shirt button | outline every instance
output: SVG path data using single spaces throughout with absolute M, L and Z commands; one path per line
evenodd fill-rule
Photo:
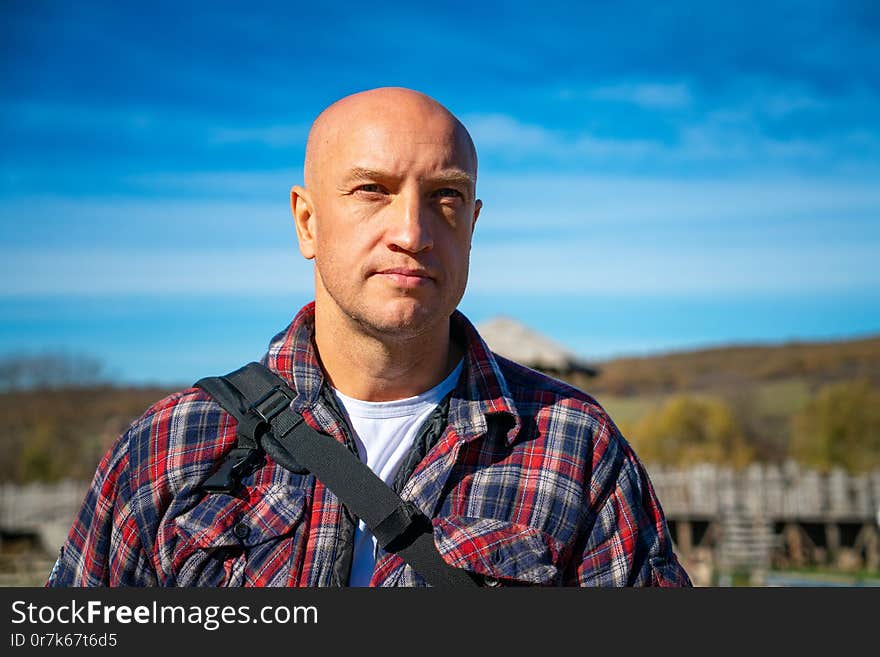
M 240 522 L 234 526 L 233 531 L 234 535 L 239 539 L 244 539 L 248 536 L 250 532 L 250 528 L 246 523 Z
M 498 587 L 500 584 L 499 580 L 491 576 L 487 576 L 484 578 L 484 582 L 487 587 Z

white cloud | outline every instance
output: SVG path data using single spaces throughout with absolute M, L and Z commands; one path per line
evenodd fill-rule
M 309 126 L 305 124 L 281 124 L 277 125 L 254 127 L 228 127 L 214 129 L 212 135 L 212 141 L 219 144 L 240 143 L 256 143 L 275 148 L 283 148 L 296 146 L 304 147 L 308 136 Z
M 471 134 L 481 154 L 485 152 L 522 158 L 534 156 L 570 162 L 580 160 L 603 160 L 622 157 L 625 161 L 641 160 L 649 156 L 661 154 L 666 147 L 652 140 L 632 139 L 627 140 L 600 138 L 588 133 L 578 133 L 570 134 L 563 131 L 552 130 L 539 125 L 521 122 L 513 117 L 501 114 L 475 114 L 463 116 L 463 121 Z
M 288 249 L 274 248 L 234 248 L 197 251 L 162 251 L 138 249 L 7 249 L 0 250 L 0 276 L 4 281 L 2 296 L 42 295 L 161 294 L 170 296 L 196 294 L 234 294 L 239 293 L 261 296 L 283 293 L 310 294 L 313 289 L 312 265 L 292 247 Z
M 765 228 L 776 224 L 790 225 L 804 219 L 826 218 L 836 220 L 844 229 L 847 217 L 880 215 L 880 185 L 873 181 L 784 176 L 776 177 L 695 179 L 585 175 L 496 174 L 490 171 L 481 175 L 480 194 L 484 201 L 480 227 L 492 221 L 507 227 L 579 228 L 584 231 L 603 223 L 621 231 L 634 224 L 689 224 L 695 228 L 732 223 L 761 223 Z
M 622 83 L 596 88 L 588 92 L 588 97 L 594 100 L 630 103 L 648 109 L 679 109 L 689 107 L 693 100 L 689 87 L 683 83 Z
M 855 130 L 812 138 L 801 137 L 781 138 L 767 133 L 750 108 L 738 107 L 709 112 L 700 119 L 679 123 L 672 139 L 648 137 L 609 138 L 584 131 L 552 129 L 501 114 L 474 114 L 463 117 L 481 154 L 519 161 L 537 162 L 546 170 L 550 161 L 565 167 L 591 168 L 612 166 L 616 169 L 678 170 L 709 165 L 721 169 L 736 168 L 783 171 L 801 171 L 820 167 L 824 170 L 854 170 L 877 171 L 876 153 L 880 146 L 880 136 L 863 130 Z
M 266 198 L 286 198 L 286 193 L 292 185 L 302 184 L 303 175 L 301 166 L 287 169 L 248 171 L 213 171 L 155 172 L 124 175 L 119 180 L 124 183 L 134 184 L 152 191 L 206 195 L 221 195 L 262 196 Z
M 275 148 L 304 147 L 310 124 L 302 123 L 281 123 L 269 125 L 262 124 L 219 122 L 216 116 L 165 108 L 133 105 L 98 105 L 85 103 L 20 101 L 7 104 L 0 111 L 0 116 L 22 129 L 37 130 L 62 130 L 66 133 L 81 131 L 92 133 L 96 131 L 145 135 L 176 134 L 183 130 L 192 138 L 211 144 L 258 144 Z
M 561 102 L 567 112 L 578 111 L 580 127 L 550 127 L 501 113 L 474 114 L 464 117 L 474 136 L 480 153 L 543 166 L 590 168 L 614 166 L 615 170 L 691 171 L 700 166 L 710 166 L 718 170 L 802 171 L 833 170 L 842 173 L 879 170 L 876 155 L 880 147 L 880 135 L 871 123 L 867 128 L 864 119 L 880 110 L 880 94 L 860 87 L 835 95 L 821 94 L 805 84 L 751 78 L 731 80 L 711 92 L 682 82 L 660 82 L 652 80 L 623 81 L 602 86 L 549 89 L 547 100 Z M 644 111 L 627 114 L 627 132 L 623 135 L 608 102 L 624 103 Z M 853 115 L 858 119 L 853 123 L 828 120 Z M 780 128 L 790 121 L 791 132 Z M 602 131 L 587 126 L 602 125 Z
M 166 114 L 160 115 L 154 110 L 144 107 L 120 107 L 109 105 L 94 105 L 82 103 L 63 103 L 20 101 L 6 104 L 2 111 L 21 129 L 40 129 L 48 127 L 62 128 L 66 131 L 89 129 L 140 131 L 151 129 L 162 123 L 174 120 L 181 121 L 183 117 Z
M 794 113 L 804 111 L 815 111 L 822 110 L 828 107 L 828 103 L 806 92 L 792 89 L 793 90 L 772 92 L 758 97 L 752 100 L 752 104 L 755 110 L 777 119 L 786 117 Z
M 513 117 L 502 114 L 472 114 L 463 116 L 463 121 L 477 144 L 479 152 L 484 148 L 491 149 L 510 149 L 515 151 L 519 150 L 527 152 L 546 148 L 558 142 L 558 136 L 551 131 L 539 125 L 522 123 Z
M 664 239 L 645 240 L 626 230 L 560 233 L 553 240 L 482 241 L 474 246 L 469 290 L 476 293 L 499 294 L 533 293 L 576 294 L 589 293 L 679 295 L 714 293 L 823 293 L 880 287 L 880 270 L 876 266 L 877 240 L 842 244 L 816 242 L 795 245 L 781 241 L 756 244 L 747 239 L 707 239 L 703 245 L 678 239 L 673 231 Z M 0 250 L 0 275 L 4 279 L 3 296 L 94 294 L 247 294 L 257 296 L 281 294 L 310 294 L 313 288 L 312 265 L 291 248 L 216 248 L 208 250 L 178 250 L 29 248 Z
M 669 243 L 630 245 L 624 236 L 617 238 L 562 240 L 554 244 L 487 245 L 474 251 L 469 290 L 483 294 L 574 294 L 671 295 L 712 294 L 828 292 L 880 286 L 880 271 L 874 265 L 877 249 L 871 245 L 849 245 L 838 249 L 811 248 L 795 250 L 770 245 L 734 244 L 703 251 Z
M 694 180 L 563 175 L 501 175 L 490 172 L 481 176 L 480 195 L 485 203 L 474 239 L 472 289 L 496 293 L 504 290 L 631 293 L 642 292 L 682 294 L 707 291 L 842 290 L 880 283 L 874 265 L 880 242 L 880 186 L 871 181 L 818 178 L 771 178 Z M 299 256 L 285 198 L 269 203 L 92 198 L 0 203 L 0 221 L 5 235 L 0 243 L 0 274 L 4 281 L 2 295 L 106 293 L 309 293 L 312 289 L 311 266 Z
M 295 234 L 285 185 L 259 198 L 245 200 L 207 196 L 202 198 L 85 197 L 78 198 L 45 196 L 0 199 L 0 245 L 50 249 L 60 246 L 70 249 L 86 247 L 113 249 L 126 249 L 136 246 L 144 250 L 166 250 L 226 247 L 246 249 L 261 245 L 295 244 Z

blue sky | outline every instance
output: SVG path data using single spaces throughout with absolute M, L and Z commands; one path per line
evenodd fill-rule
M 287 204 L 288 187 L 299 182 L 309 122 L 332 100 L 367 87 L 398 85 L 420 89 L 446 104 L 470 128 L 480 154 L 479 194 L 485 204 L 474 240 L 471 281 L 461 308 L 477 323 L 499 313 L 516 317 L 590 359 L 730 343 L 839 338 L 880 332 L 880 10 L 873 2 L 767 2 L 717 6 L 692 2 L 359 4 L 277 3 L 69 3 L 4 1 L 0 49 L 0 355 L 61 350 L 98 357 L 117 377 L 136 382 L 185 383 L 259 357 L 268 341 L 311 296 L 311 268 L 298 254 Z

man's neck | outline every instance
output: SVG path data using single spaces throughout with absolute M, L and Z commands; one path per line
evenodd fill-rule
M 432 388 L 449 375 L 463 355 L 463 350 L 450 339 L 448 319 L 416 336 L 403 338 L 370 334 L 352 322 L 336 320 L 326 317 L 316 305 L 315 320 L 315 340 L 322 367 L 331 385 L 347 396 L 364 401 L 390 401 L 415 396 Z

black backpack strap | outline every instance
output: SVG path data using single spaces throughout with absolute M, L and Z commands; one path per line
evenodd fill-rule
M 363 520 L 383 550 L 398 554 L 433 586 L 478 586 L 473 577 L 466 571 L 449 566 L 441 557 L 434 542 L 431 522 L 414 504 L 405 501 L 344 445 L 327 435 L 314 431 L 289 404 L 295 394 L 283 380 L 260 363 L 251 363 L 225 376 L 200 380 L 196 385 L 210 394 L 240 422 L 238 443 L 216 473 L 202 486 L 208 490 L 227 490 L 216 486 L 230 484 L 249 467 L 260 447 L 282 466 L 306 467 L 346 505 L 354 515 Z
M 238 487 L 240 480 L 256 467 L 262 460 L 262 452 L 256 442 L 249 435 L 247 413 L 241 407 L 241 396 L 223 379 L 219 377 L 201 379 L 195 385 L 209 393 L 238 423 L 237 444 L 226 456 L 220 466 L 203 484 L 202 488 L 211 493 L 225 492 L 230 493 Z

